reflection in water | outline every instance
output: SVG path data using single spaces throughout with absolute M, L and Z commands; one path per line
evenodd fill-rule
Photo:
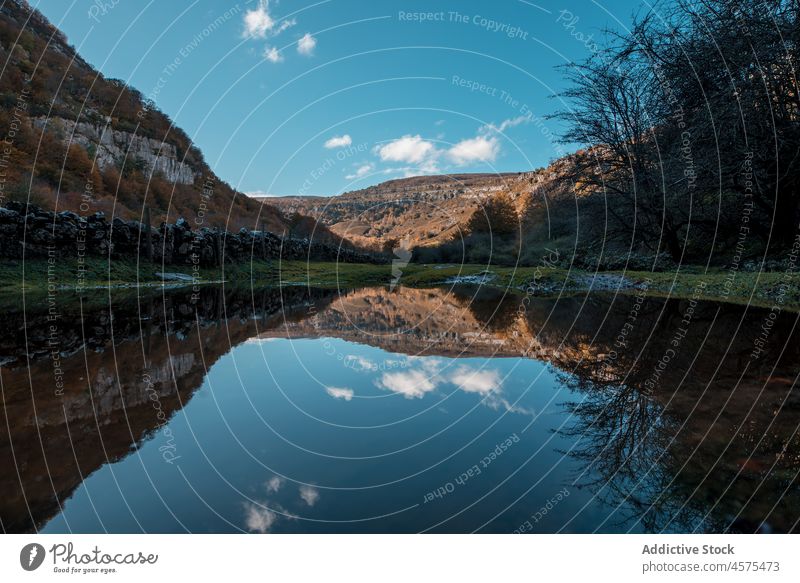
M 485 289 L 363 289 L 344 293 L 296 288 L 239 291 L 205 287 L 197 299 L 183 291 L 103 301 L 60 298 L 57 306 L 40 305 L 5 317 L 0 336 L 0 376 L 7 429 L 0 432 L 0 518 L 4 532 L 47 530 L 316 532 L 515 531 L 564 486 L 569 494 L 547 517 L 525 529 L 546 532 L 639 531 L 794 531 L 800 518 L 800 400 L 794 387 L 800 365 L 793 313 L 775 317 L 764 350 L 754 350 L 769 311 L 724 304 L 594 294 L 556 299 L 529 299 Z M 445 492 L 433 504 L 425 495 L 440 488 Z M 519 438 L 508 450 L 499 446 L 512 434 Z
M 800 470 L 800 401 L 795 385 L 800 364 L 795 328 L 797 315 L 785 314 L 774 327 L 768 352 L 760 354 L 753 349 L 768 312 L 706 303 L 652 301 L 643 303 L 643 322 L 630 333 L 627 350 L 613 351 L 607 342 L 595 342 L 592 358 L 577 360 L 578 354 L 560 354 L 555 363 L 562 367 L 572 366 L 571 374 L 562 376 L 563 383 L 577 390 L 581 399 L 568 405 L 576 421 L 567 433 L 580 444 L 571 452 L 585 464 L 581 480 L 609 504 L 627 504 L 631 519 L 641 521 L 647 531 L 790 531 L 796 529 L 800 513 L 798 474 Z M 609 318 L 596 328 L 600 339 L 610 338 L 628 306 L 617 304 L 608 309 Z M 687 326 L 687 312 L 693 310 Z
M 113 302 L 111 311 L 107 304 L 81 305 L 73 298 L 63 297 L 54 310 L 34 304 L 27 312 L 6 314 L 0 334 L 2 354 L 7 363 L 1 371 L 4 412 L 10 429 L 0 432 L 0 492 L 0 517 L 5 532 L 30 531 L 54 515 L 83 479 L 102 465 L 126 457 L 189 401 L 210 367 L 232 347 L 256 335 L 264 327 L 273 327 L 304 312 L 302 308 L 313 302 L 320 306 L 333 299 L 333 292 L 293 289 L 255 294 L 226 292 L 218 288 L 203 288 L 197 301 L 186 291 L 154 295 L 138 303 L 135 297 Z

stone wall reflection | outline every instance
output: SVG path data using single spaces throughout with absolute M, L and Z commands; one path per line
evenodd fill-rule
M 300 288 L 242 291 L 203 288 L 195 299 L 189 291 L 155 292 L 138 299 L 133 293 L 108 299 L 103 291 L 98 297 L 78 298 L 65 291 L 58 298 L 56 320 L 48 319 L 53 314 L 46 302 L 31 302 L 28 312 L 7 313 L 0 323 L 0 351 L 5 363 L 1 370 L 4 422 L 0 434 L 0 524 L 4 532 L 24 532 L 36 529 L 56 513 L 82 480 L 103 465 L 126 456 L 162 424 L 152 403 L 155 394 L 167 419 L 186 404 L 202 382 L 208 368 L 233 347 L 268 328 L 282 326 L 286 320 L 305 316 L 307 305 L 326 306 L 335 295 L 332 291 L 310 291 Z M 59 360 L 53 361 L 51 351 L 56 349 Z

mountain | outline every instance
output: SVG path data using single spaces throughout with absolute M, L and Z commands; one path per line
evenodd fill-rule
M 289 215 L 296 212 L 313 217 L 339 235 L 360 243 L 380 247 L 389 240 L 408 241 L 411 245 L 435 245 L 458 235 L 459 226 L 466 222 L 482 200 L 498 192 L 511 191 L 523 195 L 531 191 L 528 173 L 511 174 L 462 174 L 423 176 L 393 180 L 363 189 L 331 197 L 288 197 L 270 198 L 269 202 Z
M 140 92 L 121 81 L 107 78 L 84 60 L 68 42 L 66 36 L 24 0 L 6 0 L 0 7 L 0 59 L 4 65 L 0 77 L 0 133 L 5 141 L 0 156 L 0 205 L 8 200 L 29 201 L 48 209 L 69 210 L 85 215 L 100 211 L 124 218 L 141 218 L 143 205 L 149 206 L 154 224 L 183 217 L 192 222 L 197 218 L 206 226 L 226 226 L 229 230 L 261 228 L 261 222 L 270 231 L 281 233 L 288 226 L 278 210 L 235 191 L 209 168 L 202 154 L 186 134 Z
M 500 193 L 509 194 L 523 220 L 530 216 L 546 197 L 570 192 L 568 184 L 559 179 L 564 159 L 559 159 L 547 168 L 529 172 L 486 174 L 457 174 L 422 176 L 392 180 L 360 190 L 329 197 L 313 196 L 270 197 L 268 201 L 289 216 L 294 213 L 311 216 L 337 234 L 361 245 L 380 248 L 389 241 L 404 242 L 406 247 L 439 245 L 461 235 L 470 217 L 486 200 Z

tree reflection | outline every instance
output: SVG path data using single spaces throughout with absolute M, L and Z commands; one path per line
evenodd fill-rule
M 753 333 L 765 316 L 765 311 L 698 302 L 689 332 L 675 348 L 676 319 L 686 313 L 687 302 L 647 299 L 625 348 L 615 343 L 633 299 L 624 297 L 603 306 L 603 315 L 591 314 L 568 335 L 554 360 L 563 371 L 562 380 L 576 395 L 566 406 L 573 421 L 562 433 L 575 444 L 566 454 L 581 463 L 575 485 L 588 489 L 609 507 L 608 527 L 629 528 L 638 521 L 647 532 L 763 532 L 796 530 L 800 514 L 798 475 L 800 471 L 800 399 L 793 389 L 800 362 L 793 327 L 796 315 L 786 315 L 775 325 L 768 351 L 759 360 L 752 360 Z M 604 318 L 604 322 L 592 331 L 590 324 Z M 589 332 L 596 333 L 591 344 L 585 340 Z M 671 357 L 667 367 L 660 366 L 667 354 Z

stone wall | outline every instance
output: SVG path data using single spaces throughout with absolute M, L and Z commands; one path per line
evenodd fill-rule
M 174 224 L 163 223 L 158 227 L 148 227 L 136 221 L 126 221 L 115 217 L 111 222 L 100 212 L 83 217 L 69 211 L 54 213 L 35 206 L 11 202 L 4 208 L 0 207 L 0 259 L 46 258 L 52 252 L 63 258 L 78 257 L 81 253 L 87 256 L 108 257 L 119 259 L 151 258 L 157 263 L 177 266 L 199 264 L 204 267 L 218 266 L 223 262 L 235 263 L 248 261 L 252 258 L 297 260 L 332 261 L 351 263 L 382 263 L 387 261 L 381 257 L 304 239 L 284 239 L 268 232 L 241 230 L 237 233 L 208 228 L 192 229 L 188 221 L 179 218 Z

